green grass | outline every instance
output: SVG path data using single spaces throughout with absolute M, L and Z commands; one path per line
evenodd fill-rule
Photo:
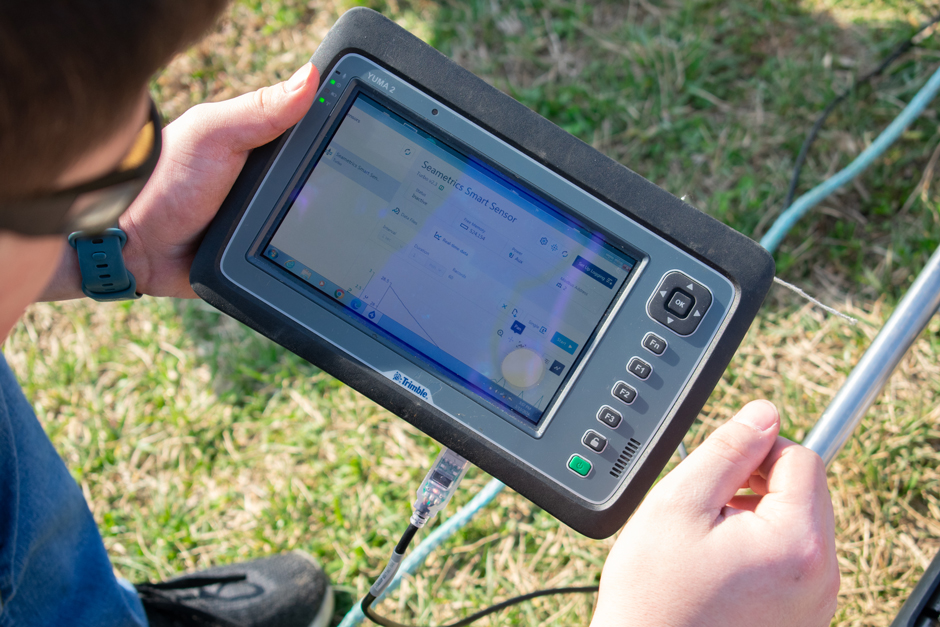
M 202 304 L 144 299 L 132 304 L 100 305 L 83 302 L 34 306 L 3 347 L 47 431 L 89 499 L 117 569 L 130 580 L 158 579 L 179 572 L 300 547 L 318 556 L 334 581 L 361 596 L 382 567 L 408 513 L 413 490 L 437 447 L 431 440 L 315 368 Z M 306 60 L 337 16 L 354 5 L 376 8 L 557 124 L 670 191 L 750 236 L 760 237 L 780 210 L 796 151 L 819 110 L 926 18 L 914 4 L 888 0 L 563 2 L 559 0 L 436 2 L 424 0 L 240 0 L 216 30 L 154 80 L 156 99 L 172 119 L 196 102 L 226 98 L 287 77 Z M 940 239 L 936 185 L 913 194 L 940 139 L 933 107 L 855 184 L 827 200 L 800 223 L 778 250 L 778 273 L 829 303 L 863 319 L 856 328 L 831 319 L 775 290 L 686 441 L 691 448 L 752 397 L 770 397 L 782 409 L 785 435 L 800 441 L 816 420 Z M 843 580 L 837 626 L 887 626 L 940 544 L 940 324 L 935 320 L 914 347 L 830 472 Z M 438 552 L 382 609 L 399 620 L 433 625 L 519 592 L 596 582 L 611 541 L 587 541 L 509 490 Z M 934 35 L 870 86 L 862 88 L 829 119 L 804 168 L 801 191 L 848 163 L 891 120 L 940 62 L 940 43 Z M 488 624 L 588 624 L 591 599 L 553 597 L 508 612 Z M 472 470 L 454 505 L 465 503 L 489 478 Z

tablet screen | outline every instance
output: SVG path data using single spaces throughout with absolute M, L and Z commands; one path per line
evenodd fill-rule
M 359 92 L 308 177 L 292 195 L 292 203 L 261 254 L 343 306 L 414 357 L 432 362 L 456 385 L 533 424 L 537 424 L 637 262 L 556 207 L 475 159 L 419 128 L 371 97 Z

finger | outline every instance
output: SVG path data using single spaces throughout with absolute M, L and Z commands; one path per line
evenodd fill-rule
M 782 438 L 777 438 L 775 445 L 760 469 L 761 474 L 766 476 L 768 492 L 755 509 L 756 516 L 775 524 L 782 535 L 792 534 L 800 538 L 800 542 L 816 556 L 827 556 L 831 569 L 835 570 L 835 525 L 833 508 L 826 480 L 825 464 L 815 452 Z
M 688 503 L 690 507 L 697 507 L 700 514 L 706 514 L 715 520 L 724 506 L 732 499 L 737 491 L 759 467 L 772 448 L 779 428 L 779 415 L 774 405 L 767 401 L 755 401 L 747 405 L 730 421 L 723 425 L 710 436 L 682 463 L 669 476 L 670 484 L 684 493 L 684 498 L 695 501 Z
M 767 485 L 766 478 L 758 474 L 753 474 L 750 478 L 748 488 L 752 490 L 755 494 L 763 495 L 767 494 L 768 490 Z
M 752 512 L 754 512 L 761 501 L 762 497 L 759 495 L 736 495 L 729 500 L 727 506 L 736 510 L 742 510 Z
M 202 112 L 206 119 L 201 120 L 203 132 L 214 142 L 234 152 L 243 152 L 263 145 L 275 139 L 301 119 L 311 106 L 318 86 L 319 75 L 312 63 L 307 63 L 299 69 L 286 81 L 251 92 L 233 99 L 205 106 Z
M 776 442 L 759 469 L 760 475 L 765 478 L 768 507 L 781 508 L 795 508 L 806 510 L 808 504 L 815 506 L 829 506 L 830 500 L 826 481 L 824 464 L 817 454 L 784 438 L 777 438 Z

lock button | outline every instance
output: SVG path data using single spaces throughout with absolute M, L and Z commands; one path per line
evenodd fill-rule
M 582 443 L 591 450 L 597 453 L 603 452 L 606 447 L 608 442 L 607 438 L 593 430 L 588 430 L 584 435 L 582 439 Z

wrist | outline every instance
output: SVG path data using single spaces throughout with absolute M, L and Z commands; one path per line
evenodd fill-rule
M 53 301 L 60 301 L 88 297 L 83 288 L 83 283 L 88 283 L 82 277 L 78 253 L 74 245 L 62 246 L 62 253 L 55 273 L 37 300 L 46 302 Z M 144 269 L 139 261 L 142 256 L 138 254 L 138 246 L 132 244 L 131 235 L 121 251 L 125 268 L 135 280 L 137 297 L 144 292 L 138 279 Z M 107 300 L 106 294 L 102 292 L 103 300 Z
M 182 298 L 197 298 L 189 283 L 189 271 L 201 237 L 201 231 L 194 236 L 172 235 L 173 243 L 168 243 L 152 236 L 156 230 L 152 222 L 140 222 L 132 204 L 132 208 L 121 217 L 120 228 L 128 235 L 124 251 L 127 269 L 137 278 L 137 292 L 152 296 Z M 165 201 L 156 201 L 152 198 L 147 198 L 149 205 L 164 205 Z
M 137 292 L 141 294 L 152 294 L 144 289 L 149 283 L 149 277 L 150 273 L 146 263 L 146 257 L 143 250 L 142 241 L 138 234 L 133 221 L 128 219 L 127 212 L 119 221 L 118 227 L 126 233 L 127 241 L 123 248 L 123 255 L 125 266 L 130 273 L 136 278 Z
M 85 297 L 81 289 L 82 281 L 76 251 L 70 246 L 64 243 L 57 269 L 37 300 L 43 302 L 67 300 Z

